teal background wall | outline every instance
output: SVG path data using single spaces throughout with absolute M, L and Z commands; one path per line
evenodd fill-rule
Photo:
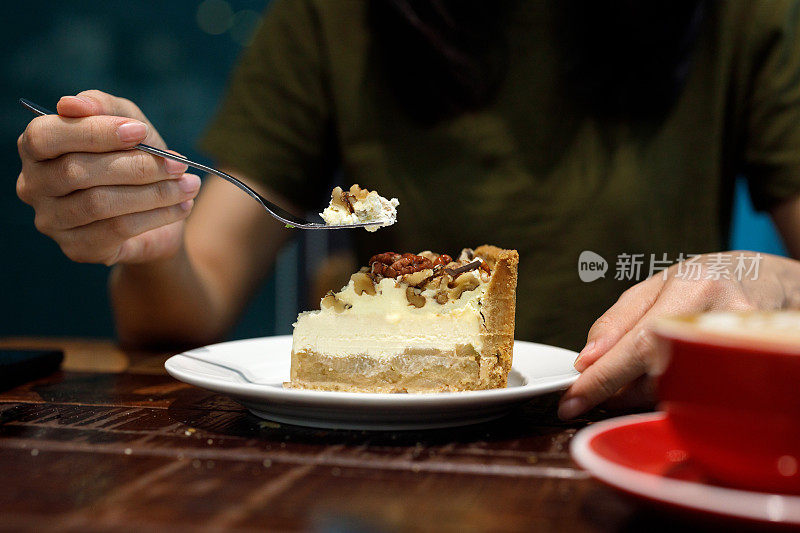
M 787 255 L 785 247 L 770 218 L 767 214 L 754 211 L 744 179 L 737 180 L 732 223 L 730 249 L 741 250 L 751 250 L 780 255 Z
M 0 97 L 0 177 L 0 336 L 40 335 L 112 336 L 113 328 L 105 289 L 107 267 L 70 263 L 51 240 L 37 233 L 33 225 L 33 210 L 15 198 L 15 181 L 20 168 L 15 140 L 32 116 L 17 104 L 21 95 L 52 108 L 59 96 L 94 87 L 135 100 L 158 127 L 170 146 L 192 157 L 203 158 L 194 149 L 196 139 L 213 113 L 225 85 L 228 73 L 252 32 L 267 0 L 240 0 L 101 2 L 74 0 L 63 2 L 43 0 L 5 8 L 0 64 L 3 80 Z M 293 243 L 283 253 L 273 276 L 263 286 L 232 336 L 240 338 L 288 332 L 298 306 L 304 273 L 298 265 L 315 263 L 301 260 L 310 253 L 325 254 L 326 242 L 304 240 Z M 737 195 L 731 248 L 780 253 L 784 250 L 767 217 L 752 212 L 745 186 L 739 184 Z
M 224 90 L 227 75 L 256 25 L 267 0 L 240 0 L 103 2 L 74 0 L 68 2 L 41 0 L 37 2 L 18 3 L 10 10 L 5 4 L 0 65 L 3 82 L 0 91 L 0 168 L 4 169 L 0 177 L 0 336 L 38 335 L 112 336 L 113 327 L 105 289 L 108 269 L 104 266 L 76 264 L 66 259 L 52 240 L 37 233 L 33 225 L 33 210 L 15 197 L 15 182 L 20 169 L 15 140 L 32 116 L 16 102 L 22 95 L 52 109 L 59 96 L 93 88 L 124 96 L 137 102 L 172 147 L 192 157 L 203 157 L 193 148 Z M 274 279 L 268 280 L 235 333 L 238 338 L 275 333 Z M 278 331 L 289 332 L 285 318 Z

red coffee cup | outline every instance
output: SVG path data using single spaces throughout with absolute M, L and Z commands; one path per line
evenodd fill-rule
M 715 479 L 733 486 L 761 491 L 800 494 L 800 312 L 713 313 L 664 319 L 654 327 L 660 346 L 658 389 L 660 405 L 691 458 Z

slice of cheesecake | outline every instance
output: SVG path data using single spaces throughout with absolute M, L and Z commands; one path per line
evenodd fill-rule
M 465 248 L 456 260 L 426 251 L 417 255 L 386 253 L 372 257 L 368 266 L 353 274 L 348 284 L 337 293 L 331 292 L 322 299 L 320 310 L 301 313 L 294 327 L 290 387 L 323 390 L 380 393 L 462 391 L 505 387 L 512 360 L 518 252 L 485 245 L 474 250 Z

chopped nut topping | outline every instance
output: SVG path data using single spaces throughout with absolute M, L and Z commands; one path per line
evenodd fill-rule
M 329 291 L 326 295 L 321 301 L 321 308 L 324 309 L 332 308 L 338 313 L 342 312 L 347 309 L 351 306 L 337 299 L 333 291 Z
M 337 186 L 332 190 L 331 199 L 331 203 L 340 207 L 346 207 L 343 201 L 342 195 L 343 191 L 341 187 Z
M 448 255 L 447 254 L 443 254 L 440 256 L 435 260 L 433 262 L 434 267 L 447 265 L 452 262 L 452 258 Z
M 370 295 L 376 295 L 376 290 L 372 278 L 367 273 L 359 272 L 352 275 L 351 278 L 354 284 L 354 290 L 357 295 L 361 295 L 365 292 Z
M 342 198 L 343 202 L 351 215 L 355 212 L 354 208 L 354 204 L 356 200 L 354 195 L 350 194 L 352 193 L 342 192 Z
M 458 258 L 458 261 L 471 261 L 473 260 L 475 256 L 474 254 L 474 250 L 470 248 L 464 248 Z
M 409 274 L 402 278 L 403 281 L 409 285 L 414 286 L 418 286 L 425 281 L 433 276 L 434 271 L 431 269 L 425 269 Z
M 422 308 L 426 302 L 426 298 L 421 294 L 421 290 L 417 288 L 410 286 L 406 288 L 406 297 L 409 303 L 410 304 L 417 308 Z
M 390 252 L 375 255 L 369 259 L 368 276 L 376 283 L 384 277 L 397 278 L 398 282 L 417 288 L 436 291 L 448 289 L 449 299 L 457 299 L 465 291 L 472 290 L 480 284 L 479 280 L 487 282 L 491 273 L 491 268 L 483 259 L 476 257 L 471 249 L 464 249 L 456 262 L 446 254 L 436 254 L 428 250 L 423 251 L 416 255 L 410 253 L 402 254 Z M 462 280 L 464 273 L 474 272 Z M 442 295 L 437 301 L 445 299 Z
M 452 281 L 452 277 L 445 273 L 440 274 L 442 275 L 435 275 L 431 278 L 426 281 L 424 285 L 423 284 L 424 289 L 438 289 L 443 287 L 447 287 L 450 282 Z
M 464 292 L 471 291 L 490 280 L 492 269 L 488 262 L 477 256 L 469 249 L 464 249 L 456 261 L 446 254 L 439 255 L 427 250 L 417 254 L 388 252 L 375 255 L 369 260 L 369 266 L 362 268 L 351 276 L 354 293 L 359 296 L 364 294 L 377 295 L 377 284 L 384 278 L 394 278 L 399 289 L 404 287 L 407 302 L 417 308 L 422 308 L 427 302 L 424 290 L 438 304 L 443 305 L 452 300 L 458 300 Z M 320 302 L 323 309 L 333 308 L 337 313 L 353 307 L 338 299 L 336 294 L 331 291 Z M 349 192 L 338 191 L 340 199 L 352 195 L 362 194 L 363 190 L 354 185 Z
M 449 267 L 445 268 L 445 272 L 456 278 L 462 273 L 467 272 L 481 267 L 482 261 L 478 259 L 460 267 L 452 268 Z
M 370 191 L 366 189 L 362 189 L 358 184 L 354 184 L 349 188 L 349 193 L 354 196 L 358 200 L 363 200 L 366 198 Z
M 355 202 L 356 196 L 352 193 L 343 191 L 341 187 L 337 186 L 332 190 L 332 204 L 347 209 L 350 214 L 354 213 L 353 203 Z
M 450 297 L 455 300 L 461 297 L 462 293 L 464 292 L 473 290 L 478 287 L 480 283 L 473 273 L 469 273 L 460 276 L 451 284 Z
M 369 261 L 372 273 L 387 277 L 397 277 L 402 275 L 410 274 L 422 270 L 432 268 L 432 262 L 428 259 L 411 253 L 399 254 L 392 252 L 374 255 Z

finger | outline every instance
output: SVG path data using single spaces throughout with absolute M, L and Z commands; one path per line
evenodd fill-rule
M 84 152 L 97 153 L 131 149 L 144 140 L 148 133 L 148 126 L 140 121 L 122 117 L 108 116 L 94 116 L 82 118 L 66 118 L 54 115 L 35 117 L 27 126 L 19 143 L 21 155 L 35 161 L 43 161 L 55 158 L 70 152 Z
M 187 166 L 181 163 L 152 155 L 138 150 L 127 150 L 100 154 L 78 153 L 66 154 L 55 159 L 37 163 L 27 172 L 26 185 L 28 194 L 53 197 L 69 195 L 75 191 L 99 186 L 122 185 L 143 185 L 181 175 L 186 172 Z
M 626 385 L 602 404 L 604 409 L 613 411 L 632 410 L 651 410 L 655 405 L 655 379 L 650 375 L 646 374 L 641 376 L 632 382 Z
M 16 193 L 19 199 L 29 205 L 33 205 L 37 197 L 31 193 L 31 180 L 21 171 L 16 182 Z
M 193 200 L 188 200 L 180 204 L 121 216 L 96 222 L 64 232 L 59 240 L 63 252 L 73 261 L 80 262 L 113 264 L 117 262 L 124 242 L 131 238 L 149 231 L 180 221 L 187 217 L 193 206 Z
M 613 395 L 624 385 L 645 373 L 647 368 L 646 359 L 651 356 L 653 340 L 650 332 L 641 326 L 636 326 L 628 333 L 609 351 L 585 370 L 563 396 L 559 405 L 558 416 L 563 419 L 571 419 L 600 403 Z
M 119 250 L 115 263 L 140 263 L 150 261 L 156 258 L 164 257 L 167 253 L 178 248 L 182 233 L 176 226 L 184 222 L 178 221 L 143 233 L 125 241 Z
M 173 205 L 192 199 L 197 195 L 200 187 L 200 177 L 190 174 L 185 174 L 177 178 L 161 180 L 147 185 L 134 185 L 100 186 L 78 191 L 64 197 L 52 198 L 46 205 L 42 203 L 37 211 L 37 227 L 45 234 L 76 228 L 97 221 Z
M 107 115 L 127 117 L 138 120 L 148 125 L 149 131 L 143 142 L 165 150 L 166 145 L 156 129 L 137 105 L 133 102 L 125 98 L 119 97 L 97 90 L 89 90 L 81 92 L 74 96 L 65 96 L 57 103 L 57 112 L 62 116 L 75 118 L 96 115 Z
M 583 371 L 581 375 L 562 397 L 559 409 L 559 416 L 565 419 L 572 418 L 602 402 L 613 395 L 623 386 L 645 373 L 654 359 L 655 351 L 655 339 L 650 329 L 653 322 L 657 317 L 697 310 L 702 310 L 707 306 L 705 291 L 665 290 L 659 299 L 623 337 L 601 357 Z
M 127 99 L 119 97 L 97 90 L 88 90 L 77 94 L 62 97 L 57 104 L 57 111 L 60 116 L 77 118 L 95 115 L 109 115 L 133 118 L 145 122 L 146 118 L 137 105 Z
M 645 314 L 654 305 L 664 285 L 663 279 L 659 276 L 655 276 L 635 285 L 624 292 L 619 298 L 617 302 L 595 321 L 589 331 L 586 344 L 579 354 L 574 364 L 576 370 L 583 372 L 617 343 Z

